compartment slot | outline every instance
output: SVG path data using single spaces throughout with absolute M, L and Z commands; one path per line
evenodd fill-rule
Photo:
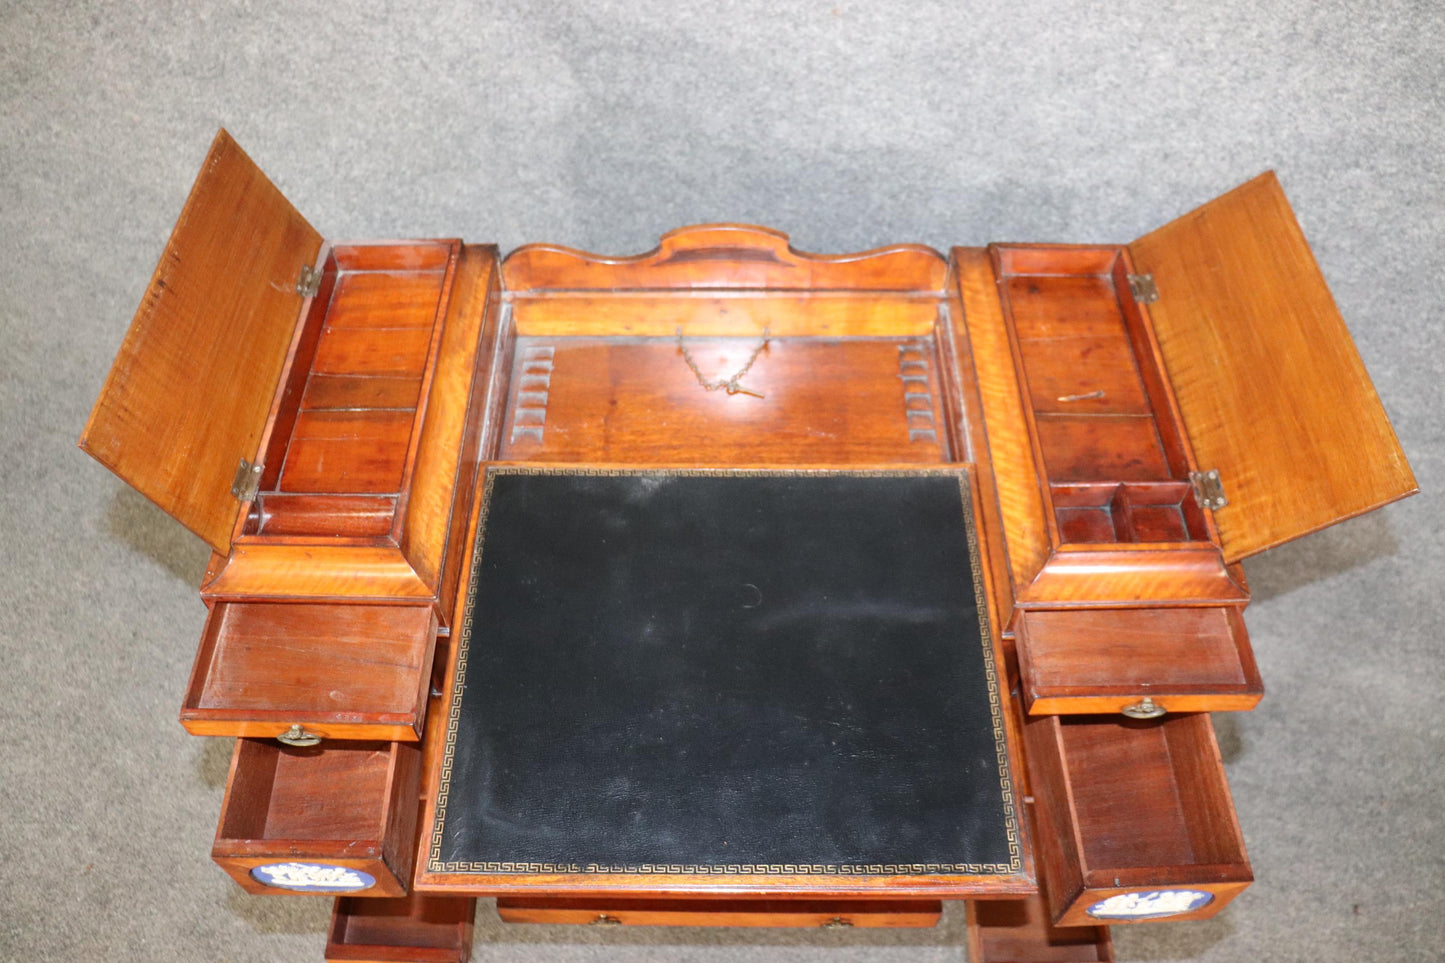
M 305 749 L 285 747 L 269 740 L 239 739 L 236 744 L 212 856 L 249 893 L 305 891 L 267 884 L 251 872 L 254 868 L 301 862 L 319 870 L 350 870 L 370 876 L 373 882 L 352 895 L 400 896 L 405 893 L 414 848 L 421 751 L 415 744 L 368 742 L 329 744 Z M 363 876 L 351 883 L 366 883 Z
M 1152 416 L 1111 414 L 1083 415 L 1041 413 L 1036 415 L 1037 432 L 1048 478 L 1053 482 L 1152 481 L 1170 479 L 1169 465 Z
M 1209 717 L 1202 713 L 1173 716 L 1152 722 L 1106 721 L 1050 716 L 1029 716 L 1024 727 L 1028 762 L 1035 796 L 1040 868 L 1054 924 L 1083 925 L 1100 922 L 1087 914 L 1090 907 L 1113 896 L 1145 895 L 1162 890 L 1202 894 L 1197 906 L 1178 898 L 1168 918 L 1198 918 L 1211 915 L 1252 880 Z
M 511 362 L 510 391 L 500 438 L 499 458 L 559 462 L 758 464 L 936 463 L 945 459 L 949 440 L 943 405 L 945 387 L 933 338 L 849 338 L 773 337 L 739 383 L 764 398 L 704 389 L 678 349 L 676 338 L 518 337 Z M 686 346 L 706 381 L 726 380 L 745 365 L 759 342 L 756 337 L 686 338 Z
M 476 908 L 476 899 L 413 893 L 400 899 L 357 899 L 340 896 L 334 903 L 325 956 L 328 963 L 379 963 L 384 960 L 405 963 L 465 963 L 470 957 Z
M 406 457 L 415 414 L 414 410 L 359 409 L 355 410 L 303 410 L 298 416 L 279 486 L 282 491 L 379 494 L 399 491 L 406 466 Z
M 182 723 L 195 735 L 275 736 L 296 723 L 323 737 L 418 740 L 423 728 L 426 690 L 436 638 L 436 617 L 432 605 L 370 605 L 307 603 L 216 602 L 206 624 L 181 715 Z
M 1171 544 L 1208 541 L 1208 531 L 1191 484 L 1180 482 L 1106 483 L 1051 484 L 1050 491 L 1062 543 L 1140 543 Z
M 421 392 L 437 337 L 438 319 L 447 277 L 447 245 L 421 244 L 337 248 L 317 303 L 325 296 L 324 318 L 296 357 L 304 375 L 304 389 L 288 388 L 288 404 L 295 406 L 278 417 L 278 437 L 272 442 L 263 490 L 299 494 L 397 494 L 405 483 Z M 426 265 L 424 270 L 390 269 L 390 265 Z M 311 534 L 309 527 L 295 534 Z

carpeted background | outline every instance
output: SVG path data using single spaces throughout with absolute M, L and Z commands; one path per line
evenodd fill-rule
M 230 744 L 187 737 L 175 719 L 204 612 L 195 592 L 207 554 L 201 543 L 76 450 L 74 442 L 216 127 L 224 124 L 327 237 L 457 236 L 504 246 L 543 239 L 613 253 L 642 252 L 670 227 L 707 220 L 755 221 L 783 229 L 806 251 L 851 251 L 894 242 L 1127 241 L 1268 167 L 1277 168 L 1425 490 L 1423 495 L 1272 552 L 1246 565 L 1256 595 L 1248 619 L 1269 694 L 1254 714 L 1216 718 L 1257 882 L 1215 921 L 1115 929 L 1123 961 L 1438 960 L 1445 937 L 1442 535 L 1442 242 L 1445 238 L 1445 24 L 1435 2 L 1064 2 L 614 2 L 129 4 L 0 2 L 0 828 L 0 960 L 319 961 L 329 900 L 246 896 L 208 860 Z M 475 941 L 478 960 L 961 961 L 962 912 L 950 912 L 940 930 L 892 934 L 503 928 L 484 904 Z

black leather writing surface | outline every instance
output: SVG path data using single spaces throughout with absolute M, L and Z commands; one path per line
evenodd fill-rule
M 832 472 L 602 471 L 501 467 L 488 474 L 458 668 L 429 864 L 437 872 L 999 874 L 1019 871 L 1019 850 L 991 657 L 980 609 L 966 478 L 962 471 Z

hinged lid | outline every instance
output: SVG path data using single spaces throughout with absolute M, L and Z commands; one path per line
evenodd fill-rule
M 1415 492 L 1416 482 L 1351 338 L 1273 172 L 1268 172 L 1129 245 L 1136 270 L 1153 275 L 1162 296 L 1148 308 L 1185 426 L 1199 464 L 1216 471 L 1228 487 L 1228 501 L 1215 515 L 1226 560 L 1233 562 Z
M 215 548 L 227 553 L 234 523 L 244 503 L 231 493 L 239 461 L 258 461 L 258 449 L 303 304 L 297 280 L 314 265 L 323 240 L 223 130 L 218 132 L 80 439 L 81 447 Z

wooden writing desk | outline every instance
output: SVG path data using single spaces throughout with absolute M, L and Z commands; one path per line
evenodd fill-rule
M 326 244 L 223 131 L 212 148 L 81 440 L 81 446 L 201 536 L 216 550 L 200 591 L 210 610 L 180 718 L 194 734 L 238 736 L 212 857 L 249 892 L 335 895 L 330 960 L 460 960 L 468 954 L 475 897 L 496 896 L 504 920 L 638 924 L 931 926 L 944 899 L 968 900 L 970 953 L 977 960 L 1110 960 L 1108 923 L 1211 916 L 1252 881 L 1208 712 L 1250 709 L 1264 694 L 1241 614 L 1250 597 L 1240 559 L 1415 491 L 1414 479 L 1276 180 L 1268 173 L 1127 246 L 996 245 L 939 252 L 909 245 L 837 257 L 800 254 L 777 231 L 737 224 L 673 230 L 652 253 L 622 259 L 533 244 L 510 254 L 455 241 Z M 908 844 L 906 818 L 817 825 L 795 847 L 760 829 L 756 795 L 712 818 L 720 836 L 752 841 L 734 864 L 707 840 L 666 840 L 638 802 L 639 829 L 622 849 L 594 834 L 590 859 L 519 835 L 518 859 L 458 859 L 446 827 L 489 780 L 528 774 L 527 755 L 461 750 L 467 647 L 493 657 L 493 704 L 540 666 L 571 686 L 568 666 L 533 661 L 518 641 L 557 630 L 556 652 L 588 651 L 566 618 L 527 622 L 503 651 L 497 603 L 469 620 L 478 587 L 495 478 L 586 473 L 637 480 L 665 475 L 962 477 L 974 562 L 957 593 L 982 619 L 987 691 L 1004 749 L 982 778 L 998 803 L 1006 855 L 972 863 L 954 830 Z M 634 713 L 571 781 L 556 761 L 541 772 L 562 795 L 651 747 L 716 749 L 727 731 L 626 741 L 641 715 L 678 706 L 669 682 L 654 696 L 621 695 L 648 672 L 624 667 L 608 679 Z M 919 532 L 900 521 L 856 542 L 812 550 L 872 561 L 943 546 L 946 525 Z M 870 638 L 896 637 L 897 658 L 875 646 L 843 695 L 880 688 L 920 634 L 906 605 Z M 897 766 L 919 757 L 937 725 L 878 749 L 881 720 L 910 715 L 899 702 L 838 749 Z M 816 720 L 800 690 L 780 689 L 762 708 Z M 571 553 L 545 538 L 546 579 L 561 579 Z M 870 625 L 831 603 L 810 610 L 836 627 Z M 783 825 L 801 817 L 803 795 L 770 800 Z M 687 790 L 721 772 L 721 750 L 693 768 Z M 841 696 L 827 718 L 845 730 L 863 711 Z M 688 639 L 688 605 L 671 597 L 672 639 Z M 944 785 L 904 765 L 915 799 Z M 721 672 L 714 656 L 681 663 L 687 672 Z M 642 569 L 630 601 L 667 573 Z M 546 826 L 584 818 L 583 797 Z M 587 598 L 596 570 L 572 592 L 538 598 Z M 523 714 L 486 716 L 494 734 Z M 765 652 L 725 669 L 756 672 Z M 531 558 L 523 537 L 502 558 Z M 786 537 L 752 562 L 789 550 Z M 687 692 L 712 692 L 703 674 Z

